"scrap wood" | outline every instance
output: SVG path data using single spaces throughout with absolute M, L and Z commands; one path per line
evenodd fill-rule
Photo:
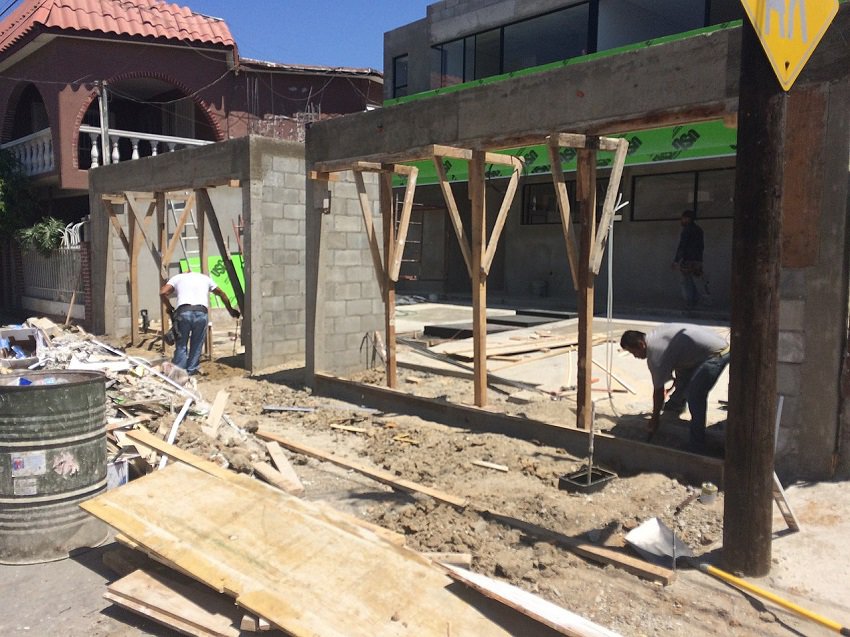
M 555 531 L 491 510 L 481 509 L 477 511 L 484 516 L 526 533 L 530 536 L 559 545 L 586 559 L 604 564 L 610 564 L 645 579 L 667 585 L 675 581 L 675 572 L 610 548 L 593 545 Z
M 201 427 L 202 431 L 211 438 L 216 439 L 218 431 L 225 407 L 229 397 L 229 393 L 220 389 L 217 393 L 207 417 L 206 424 Z
M 287 459 L 279 445 L 275 442 L 271 441 L 266 441 L 266 447 L 273 464 L 277 469 L 290 483 L 297 487 L 291 493 L 294 495 L 301 495 L 304 491 L 304 487 L 299 477 L 292 466 Z
M 286 406 L 270 405 L 264 405 L 262 409 L 264 413 L 265 412 L 298 412 L 311 413 L 315 411 L 315 408 L 309 407 Z
M 609 549 L 595 546 L 527 522 L 483 508 L 476 507 L 466 499 L 397 477 L 384 471 L 370 468 L 323 451 L 290 441 L 269 432 L 259 431 L 255 434 L 262 439 L 276 441 L 288 449 L 356 471 L 397 489 L 412 493 L 420 493 L 459 508 L 471 508 L 483 516 L 489 517 L 509 526 L 522 530 L 536 537 L 562 545 L 577 554 L 590 560 L 607 564 L 612 564 L 643 578 L 668 584 L 675 579 L 675 573 L 669 570 Z
M 403 433 L 397 435 L 393 437 L 393 441 L 395 441 L 414 445 L 419 447 L 420 443 L 418 440 L 413 439 L 409 433 Z
M 304 502 L 276 490 L 251 488 L 243 481 L 224 481 L 182 463 L 175 463 L 162 470 L 81 503 L 82 507 L 133 539 L 215 589 L 236 596 L 236 604 L 294 635 L 346 635 L 350 637 L 407 637 L 442 634 L 449 619 L 459 635 L 508 636 L 506 631 L 448 590 L 449 578 L 427 561 L 408 551 L 356 535 L 313 513 Z M 160 498 L 164 506 L 150 506 Z
M 487 468 L 502 472 L 509 472 L 509 467 L 499 464 L 481 460 L 474 460 L 470 463 L 480 467 Z
M 303 494 L 304 488 L 300 480 L 296 483 L 291 482 L 287 477 L 266 462 L 252 462 L 252 467 L 255 473 L 268 483 L 288 493 L 298 496 Z
M 108 433 L 115 430 L 133 426 L 151 420 L 151 416 L 147 415 L 135 416 L 137 417 L 118 419 L 113 419 L 107 422 L 106 429 Z
M 222 637 L 238 637 L 240 632 L 234 625 L 241 613 L 230 600 L 197 583 L 180 581 L 161 572 L 151 573 L 144 570 L 137 570 L 108 585 L 103 597 L 116 604 L 185 634 Z
M 619 633 L 610 630 L 544 599 L 508 583 L 451 565 L 444 565 L 445 569 L 451 577 L 480 592 L 490 598 L 496 600 L 521 613 L 536 620 L 562 634 L 572 637 L 621 637 Z
M 237 474 L 176 446 L 168 444 L 146 431 L 136 430 L 124 434 L 135 441 L 143 443 L 172 458 L 225 481 L 234 483 L 255 491 L 279 493 L 275 488 L 243 475 Z M 313 514 L 319 515 L 352 533 L 368 539 L 377 537 L 383 541 L 396 545 L 404 545 L 404 536 L 340 511 L 321 501 L 309 503 L 303 502 L 304 506 L 310 507 Z
M 363 433 L 367 434 L 371 432 L 367 429 L 361 427 L 333 424 L 329 424 L 330 428 L 354 433 Z
M 468 553 L 442 552 L 420 552 L 420 555 L 430 560 L 439 564 L 447 564 L 466 568 L 470 568 L 472 563 L 472 554 Z
M 410 493 L 422 493 L 442 502 L 461 508 L 466 506 L 466 500 L 462 498 L 407 480 L 399 479 L 394 475 L 383 470 L 370 468 L 323 451 L 290 441 L 269 432 L 257 431 L 256 435 L 262 439 L 276 441 L 282 446 L 298 453 L 316 458 L 355 471 L 396 489 Z

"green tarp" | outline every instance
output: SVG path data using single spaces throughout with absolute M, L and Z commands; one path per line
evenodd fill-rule
M 234 291 L 227 273 L 224 262 L 221 256 L 209 256 L 208 261 L 208 269 L 209 275 L 219 288 L 225 292 L 234 308 L 238 307 Z M 230 256 L 231 261 L 236 271 L 237 277 L 244 292 L 244 277 L 243 258 L 241 254 L 235 253 Z M 181 272 L 186 272 L 190 271 L 201 272 L 199 257 L 191 257 L 187 259 L 181 259 L 179 263 Z M 211 295 L 211 307 L 224 307 L 220 299 L 214 295 Z

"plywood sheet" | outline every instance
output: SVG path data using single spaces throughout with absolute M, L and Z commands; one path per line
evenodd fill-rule
M 349 637 L 451 636 L 497 636 L 510 634 L 446 590 L 449 579 L 423 560 L 404 549 L 358 537 L 312 514 L 297 498 L 271 490 L 259 491 L 224 481 L 182 464 L 175 464 L 80 505 L 147 548 L 217 590 L 233 594 L 238 604 L 296 636 Z

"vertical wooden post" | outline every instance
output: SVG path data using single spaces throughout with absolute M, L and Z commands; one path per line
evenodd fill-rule
M 395 243 L 395 212 L 393 202 L 392 182 L 393 176 L 391 172 L 380 173 L 380 208 L 383 222 L 384 274 L 385 333 L 386 339 L 386 366 L 387 386 L 391 388 L 397 387 L 396 337 L 395 314 L 396 292 L 396 283 L 389 275 L 390 266 L 393 261 L 393 247 Z
M 487 301 L 487 276 L 482 266 L 482 261 L 486 248 L 486 204 L 484 174 L 484 152 L 473 151 L 469 167 L 469 195 L 471 202 L 471 224 L 473 323 L 474 379 L 474 400 L 476 406 L 482 407 L 487 405 L 486 317 Z
M 738 571 L 751 576 L 763 576 L 769 572 L 771 560 L 775 412 L 777 399 L 777 360 L 781 219 L 786 98 L 770 66 L 750 21 L 744 20 L 742 34 L 736 180 L 732 246 L 731 319 L 731 348 L 728 421 L 726 440 L 724 477 L 725 489 L 722 561 L 726 570 Z
M 208 250 L 206 239 L 206 215 L 202 213 L 195 215 L 196 222 L 196 234 L 198 245 L 200 271 L 205 274 L 209 275 Z M 229 254 L 222 254 L 222 259 L 229 259 Z
M 131 345 L 136 346 L 139 342 L 139 299 L 138 266 L 139 256 L 143 242 L 143 238 L 140 226 L 135 214 L 129 209 L 130 203 L 125 203 L 125 210 L 128 221 L 129 229 L 129 240 L 131 248 L 130 253 L 129 275 L 130 285 L 130 305 Z
M 596 150 L 587 148 L 578 150 L 577 177 L 577 196 L 580 219 L 580 242 L 578 272 L 578 327 L 577 410 L 577 428 L 589 429 L 591 425 L 592 409 L 591 401 L 592 365 L 592 325 L 594 306 L 594 277 L 591 270 L 591 260 L 593 247 L 595 242 L 596 208 Z
M 155 193 L 155 200 L 157 224 L 157 248 L 160 254 L 163 255 L 167 247 L 166 208 L 166 198 L 164 192 L 159 192 Z M 161 330 L 163 334 L 168 330 L 166 304 L 160 298 L 160 312 Z M 159 273 L 160 289 L 166 282 L 166 274 L 164 271 L 168 265 L 161 261 L 162 265 Z M 160 351 L 165 353 L 165 342 L 163 338 L 160 342 Z

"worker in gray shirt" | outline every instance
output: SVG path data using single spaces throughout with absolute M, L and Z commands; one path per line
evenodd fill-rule
M 662 407 L 665 412 L 682 413 L 686 402 L 691 415 L 689 445 L 689 451 L 704 452 L 707 404 L 708 394 L 729 362 L 729 347 L 725 339 L 707 328 L 688 324 L 673 323 L 660 326 L 648 334 L 635 330 L 626 330 L 621 337 L 621 347 L 637 358 L 646 360 L 653 381 L 653 409 L 649 424 L 649 440 L 653 437 L 658 428 Z M 670 379 L 674 380 L 674 391 L 665 405 L 665 385 Z

